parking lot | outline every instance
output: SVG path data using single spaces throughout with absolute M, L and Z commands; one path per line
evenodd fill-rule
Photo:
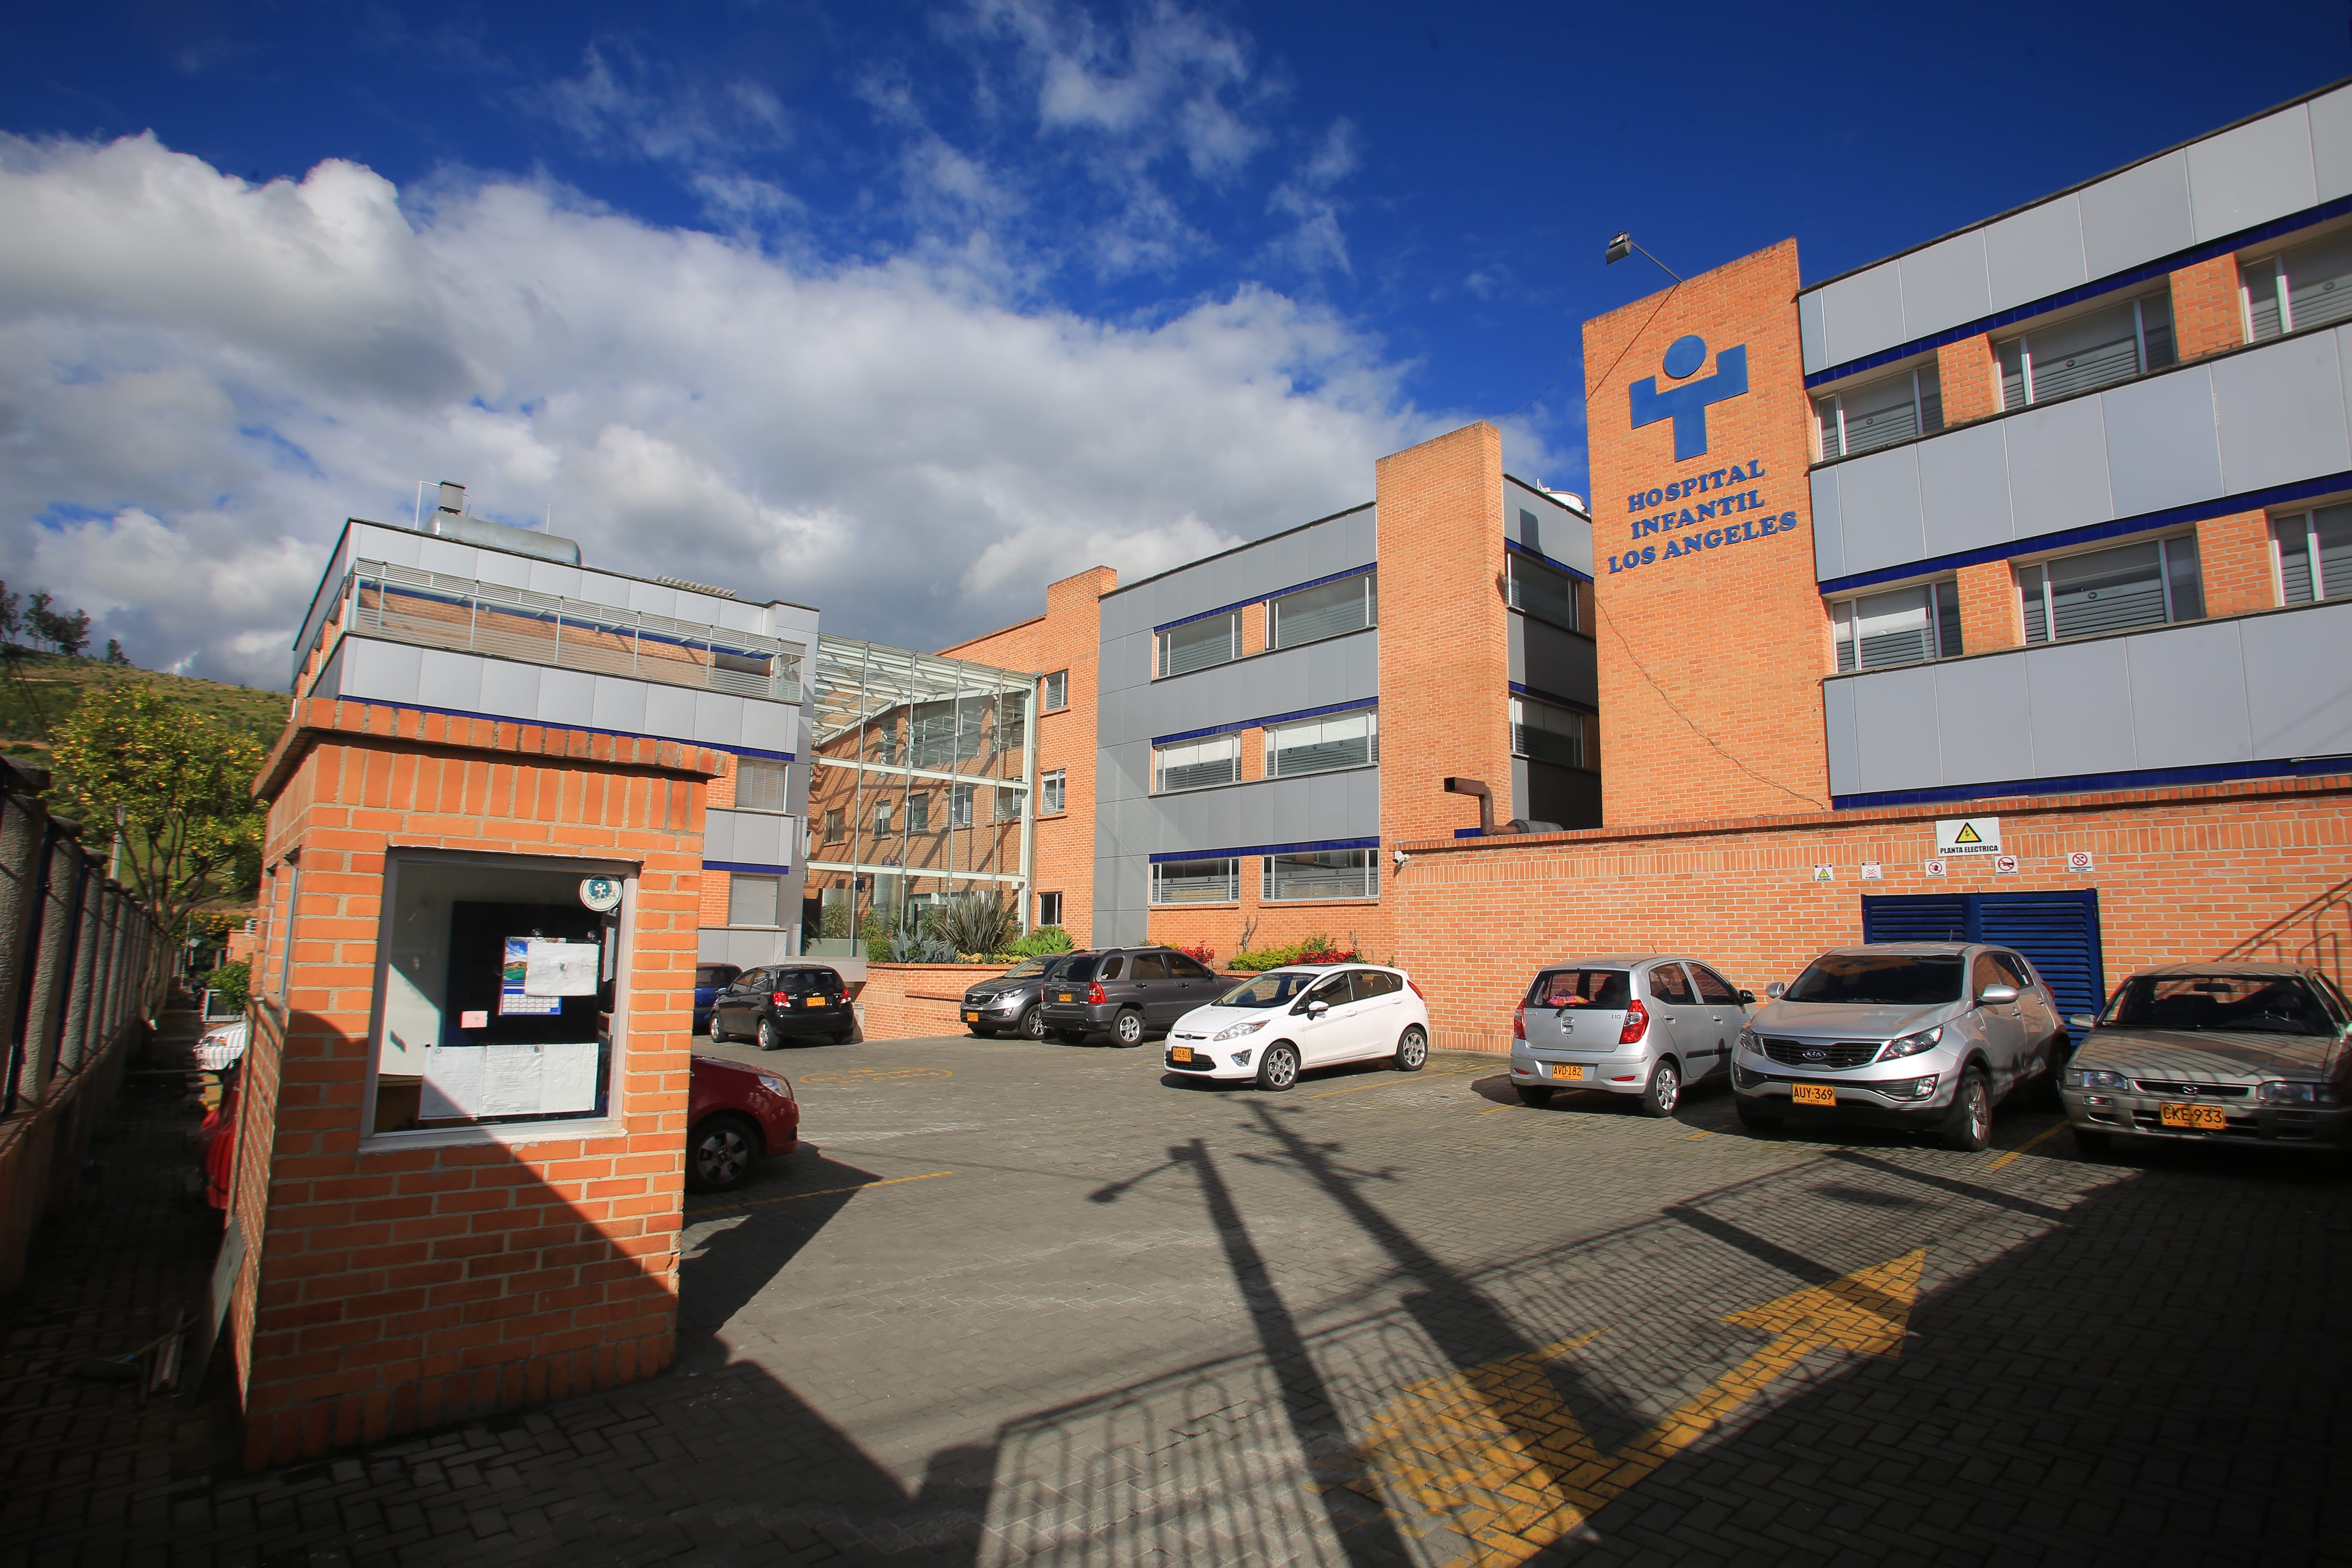
M 2049 1111 L 2004 1111 L 1990 1152 L 1955 1155 L 1894 1134 L 1747 1135 L 1722 1089 L 1694 1093 L 1672 1120 L 1642 1120 L 1623 1100 L 1566 1093 L 1548 1110 L 1517 1104 L 1496 1058 L 1438 1054 L 1418 1076 L 1367 1068 L 1310 1077 L 1281 1096 L 1164 1079 L 1158 1051 L 942 1039 L 725 1052 L 792 1075 L 816 1152 L 769 1167 L 736 1194 L 688 1199 L 679 1362 L 656 1382 L 284 1473 L 185 1489 L 175 1497 L 174 1562 L 585 1563 L 782 1562 L 1487 1563 L 1528 1561 L 2315 1561 L 2345 1551 L 2329 1500 L 2346 1489 L 2342 1333 L 2352 1188 L 2333 1166 L 2246 1152 L 2169 1149 L 2084 1163 Z

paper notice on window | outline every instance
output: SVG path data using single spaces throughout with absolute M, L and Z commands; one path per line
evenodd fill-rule
M 534 1045 L 499 1045 L 487 1047 L 478 1114 L 486 1118 L 535 1115 L 542 1110 L 543 1047 Z
M 531 939 L 526 942 L 523 992 L 529 997 L 593 996 L 598 988 L 602 944 Z
M 537 1045 L 505 1044 L 467 1047 L 435 1047 L 427 1051 L 419 1120 L 478 1120 L 593 1111 L 595 1105 L 601 1052 L 596 1042 Z
M 510 937 L 504 940 L 499 1007 L 499 1016 L 551 1016 L 560 1014 L 562 1004 L 559 996 L 528 994 L 529 951 L 541 938 Z
M 551 1044 L 540 1047 L 542 1052 L 541 1110 L 545 1112 L 585 1112 L 593 1110 L 597 1096 L 600 1047 L 592 1042 Z
M 427 1048 L 418 1115 L 421 1121 L 471 1119 L 478 1115 L 487 1047 L 433 1047 Z

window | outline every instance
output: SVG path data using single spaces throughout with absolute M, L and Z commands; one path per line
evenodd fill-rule
M 889 837 L 891 833 L 892 803 L 886 799 L 876 801 L 874 818 L 874 834 L 877 838 Z
M 1816 399 L 1822 460 L 1862 453 L 1937 432 L 1944 426 L 1939 382 L 1936 367 L 1930 363 L 1893 376 Z
M 829 808 L 824 812 L 824 841 L 830 843 L 842 841 L 845 837 L 845 811 L 841 808 Z
M 1239 655 L 1239 615 L 1232 612 L 1192 621 L 1159 633 L 1159 677 L 1165 678 L 1234 660 Z
M 1171 952 L 1164 956 L 1171 977 L 1178 979 L 1212 979 L 1215 976 L 1205 966 L 1185 954 Z
M 1154 793 L 1172 792 L 1234 782 L 1238 779 L 1239 737 L 1231 734 L 1154 748 Z
M 776 876 L 733 873 L 730 877 L 728 924 L 732 926 L 776 927 L 779 923 L 782 879 Z
M 1705 965 L 1693 963 L 1686 966 L 1695 984 L 1702 1005 L 1735 1007 L 1741 1005 L 1736 989 L 1720 975 Z
M 951 770 L 955 762 L 973 760 L 982 754 L 985 715 L 990 705 L 984 698 L 916 703 L 908 710 L 906 765 L 920 768 Z
M 957 827 L 970 827 L 972 824 L 973 803 L 976 786 L 970 784 L 956 784 L 951 787 L 949 806 L 949 825 Z
M 929 796 L 928 793 L 911 793 L 906 798 L 906 831 L 910 834 L 929 832 Z
M 1402 991 L 1403 983 L 1400 976 L 1388 971 L 1367 969 L 1351 972 L 1355 997 L 1360 1001 Z
M 1358 849 L 1301 853 L 1265 857 L 1262 897 L 1267 901 L 1377 897 L 1377 851 Z
M 1893 666 L 1958 656 L 1963 651 L 1957 584 L 1947 581 L 1841 601 L 1832 605 L 1836 649 L 1836 668 L 1841 672 Z
M 1053 770 L 1043 774 L 1040 779 L 1041 803 L 1041 815 L 1058 815 L 1066 810 L 1066 770 Z
M 1680 964 L 1664 963 L 1654 966 L 1649 977 L 1651 994 L 1659 1001 L 1676 1005 L 1694 1005 L 1696 999 Z
M 1155 863 L 1152 867 L 1151 901 L 1155 904 L 1215 903 L 1239 900 L 1239 860 L 1236 857 L 1199 860 Z
M 1287 647 L 1359 630 L 1375 624 L 1377 605 L 1376 574 L 1367 573 L 1274 599 L 1269 604 L 1269 648 Z
M 1591 716 L 1533 699 L 1513 697 L 1510 706 L 1512 752 L 1516 755 L 1560 766 L 1588 769 L 1597 769 L 1597 721 Z
M 1165 956 L 1156 952 L 1145 952 L 1136 955 L 1131 978 L 1138 981 L 1166 980 L 1169 976 Z
M 2059 559 L 2020 569 L 2027 643 L 2040 643 L 2201 618 L 2203 612 L 2198 559 L 2194 537 L 2185 535 Z
M 2278 553 L 2283 603 L 2290 605 L 2352 595 L 2352 503 L 2276 519 L 2272 523 Z
M 1059 926 L 1063 924 L 1063 895 L 1060 891 L 1040 892 L 1037 896 L 1037 921 L 1040 926 Z
M 2321 240 L 2245 266 L 2242 274 L 2246 330 L 2249 341 L 2258 342 L 2297 330 L 2326 324 L 2352 315 L 2352 230 L 2345 230 Z
M 1026 723 L 1029 698 L 1026 692 L 1013 692 L 1001 695 L 996 748 L 1001 752 L 1018 752 L 1024 749 L 1027 740 Z
M 738 758 L 734 809 L 754 811 L 782 812 L 787 809 L 786 797 L 788 764 L 777 760 L 745 756 Z
M 1363 765 L 1378 761 L 1377 711 L 1366 710 L 1269 728 L 1265 732 L 1265 775 L 1274 777 Z
M 1012 785 L 1000 784 L 993 786 L 994 819 L 1001 823 L 1017 821 L 1022 816 L 1026 794 L 1025 790 Z
M 2005 409 L 2013 409 L 2123 381 L 2171 364 L 2175 361 L 2169 294 L 2157 294 L 2051 325 L 1998 346 Z
M 1043 677 L 1041 707 L 1045 710 L 1056 710 L 1067 707 L 1067 670 L 1051 672 Z
M 1572 631 L 1584 631 L 1580 584 L 1573 577 L 1514 552 L 1507 558 L 1508 604 L 1524 613 Z

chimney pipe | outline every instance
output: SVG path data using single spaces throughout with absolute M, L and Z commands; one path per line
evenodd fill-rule
M 444 480 L 439 483 L 438 512 L 456 516 L 464 514 L 466 488 L 463 484 Z
M 1494 812 L 1491 789 L 1485 782 L 1463 777 L 1448 776 L 1444 779 L 1444 791 L 1475 796 L 1479 801 L 1480 836 L 1491 836 L 1495 833 Z

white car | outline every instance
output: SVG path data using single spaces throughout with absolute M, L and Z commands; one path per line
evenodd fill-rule
M 1424 998 L 1404 972 L 1390 967 L 1350 964 L 1291 966 L 1270 970 L 1234 985 L 1213 1003 L 1180 1016 L 1166 1037 L 1165 1066 L 1173 1073 L 1215 1080 L 1254 1080 L 1262 1089 L 1289 1089 L 1302 1070 L 1361 1060 L 1389 1059 L 1398 1071 L 1418 1071 L 1428 1060 L 1429 1018 Z

